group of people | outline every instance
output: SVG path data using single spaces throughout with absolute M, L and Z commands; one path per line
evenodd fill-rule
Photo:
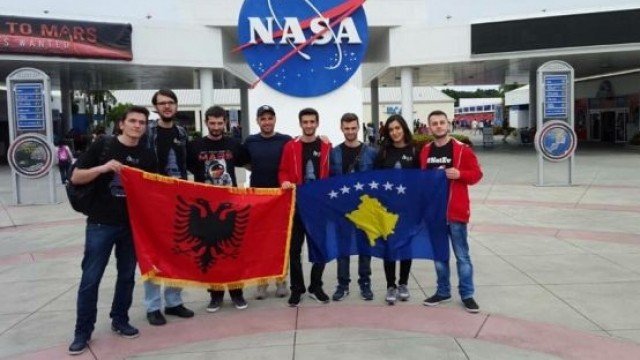
M 88 215 L 81 281 L 78 291 L 77 314 L 74 339 L 69 348 L 69 354 L 79 354 L 86 350 L 96 321 L 98 288 L 112 250 L 115 246 L 117 274 L 114 296 L 110 314 L 112 331 L 131 339 L 139 335 L 139 330 L 130 324 L 128 313 L 132 300 L 136 260 L 125 200 L 126 196 L 120 183 L 119 173 L 124 165 L 185 180 L 190 171 L 195 181 L 223 186 L 237 186 L 234 168 L 244 166 L 251 170 L 250 187 L 289 189 L 308 182 L 349 173 L 379 169 L 403 169 L 410 168 L 437 169 L 446 173 L 450 186 L 447 213 L 451 243 L 457 262 L 460 295 L 465 308 L 471 312 L 479 312 L 479 307 L 474 300 L 473 272 L 467 239 L 467 225 L 470 213 L 467 187 L 479 181 L 483 175 L 477 160 L 470 147 L 449 136 L 449 122 L 444 111 L 434 111 L 427 117 L 435 140 L 420 151 L 416 151 L 407 122 L 399 114 L 389 117 L 381 130 L 383 141 L 379 149 L 358 140 L 359 120 L 356 114 L 346 112 L 339 121 L 345 141 L 333 147 L 327 139 L 317 135 L 320 118 L 318 111 L 312 108 L 302 109 L 297 116 L 302 133 L 295 138 L 275 131 L 276 112 L 269 104 L 259 107 L 255 116 L 260 132 L 247 137 L 243 143 L 225 134 L 226 120 L 224 108 L 212 106 L 205 113 L 208 135 L 189 142 L 186 130 L 176 122 L 178 99 L 173 91 L 164 89 L 153 94 L 152 102 L 160 118 L 157 122 L 148 122 L 149 111 L 143 107 L 131 106 L 118 122 L 119 136 L 101 137 L 78 159 L 70 179 L 76 185 L 94 183 L 96 191 L 95 203 Z M 284 278 L 276 279 L 276 297 L 286 297 L 289 292 L 288 306 L 297 307 L 305 294 L 323 304 L 331 300 L 323 289 L 324 263 L 312 263 L 309 286 L 305 287 L 301 257 L 306 231 L 297 211 L 294 213 L 290 246 L 289 289 Z M 146 280 L 144 284 L 147 319 L 151 325 L 166 325 L 165 315 L 189 318 L 195 313 L 184 306 L 180 288 L 160 285 Z M 385 300 L 389 305 L 410 299 L 408 283 L 412 260 L 401 260 L 396 278 L 396 261 L 383 261 L 387 286 Z M 422 303 L 428 307 L 451 299 L 449 262 L 435 261 L 438 291 Z M 350 271 L 350 257 L 337 258 L 337 286 L 331 298 L 339 302 L 349 295 Z M 365 300 L 374 300 L 371 284 L 371 257 L 358 256 L 358 282 L 361 297 Z M 216 312 L 223 305 L 224 289 L 209 289 L 211 299 L 206 311 Z M 228 289 L 233 305 L 240 310 L 248 307 L 241 286 Z M 256 299 L 264 299 L 267 295 L 268 283 L 264 282 L 257 286 Z

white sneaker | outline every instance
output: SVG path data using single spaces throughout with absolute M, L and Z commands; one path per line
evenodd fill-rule
M 410 294 L 407 285 L 399 285 L 397 290 L 398 292 L 398 296 L 401 302 L 402 301 L 408 301 L 409 297 L 410 299 Z
M 283 298 L 287 296 L 288 294 L 287 282 L 285 281 L 281 281 L 283 282 L 276 282 L 276 287 L 275 296 L 281 298 Z
M 386 296 L 385 298 L 386 302 L 390 305 L 394 305 L 397 299 L 397 289 L 393 287 L 389 287 L 387 290 Z
M 267 296 L 267 290 L 268 284 L 264 284 L 262 285 L 258 285 L 256 289 L 255 299 L 260 300 L 265 299 Z

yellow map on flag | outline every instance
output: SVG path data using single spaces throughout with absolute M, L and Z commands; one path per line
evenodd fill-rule
M 385 240 L 393 233 L 399 218 L 398 215 L 390 212 L 382 205 L 378 199 L 369 196 L 365 194 L 360 197 L 361 201 L 357 209 L 345 215 L 357 228 L 363 231 L 367 235 L 370 245 L 374 246 L 377 238 L 381 237 Z

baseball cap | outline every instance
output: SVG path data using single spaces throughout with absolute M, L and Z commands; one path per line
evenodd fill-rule
M 263 105 L 259 107 L 257 111 L 257 117 L 259 117 L 268 112 L 274 115 L 275 117 L 275 111 L 271 106 L 267 105 Z

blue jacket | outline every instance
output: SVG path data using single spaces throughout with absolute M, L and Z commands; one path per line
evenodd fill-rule
M 372 170 L 377 153 L 377 150 L 370 146 L 363 143 L 362 145 L 363 147 L 359 156 L 359 171 L 365 171 Z M 343 175 L 342 156 L 342 152 L 341 143 L 332 149 L 330 155 L 330 176 Z

